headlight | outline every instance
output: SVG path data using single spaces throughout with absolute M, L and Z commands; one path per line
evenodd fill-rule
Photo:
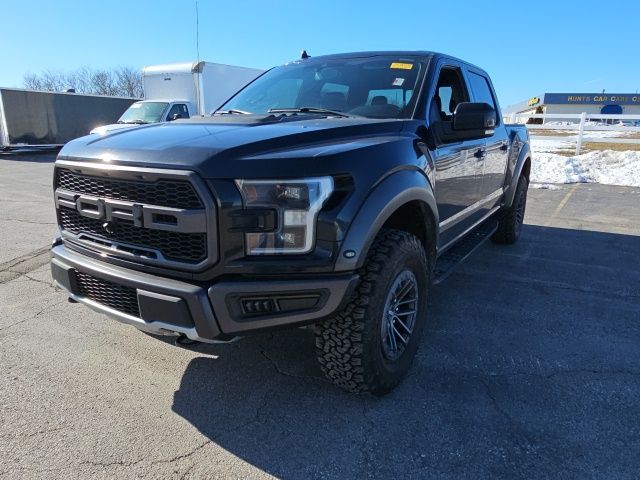
M 271 254 L 302 254 L 310 252 L 314 247 L 316 222 L 318 213 L 333 190 L 333 179 L 329 177 L 316 177 L 294 180 L 236 180 L 236 184 L 240 190 L 245 208 L 270 209 L 276 212 L 275 228 L 268 232 L 253 232 L 245 234 L 246 253 L 250 255 Z

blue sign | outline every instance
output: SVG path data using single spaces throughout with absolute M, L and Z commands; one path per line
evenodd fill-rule
M 544 104 L 578 104 L 582 105 L 587 104 L 604 105 L 608 104 L 627 105 L 640 105 L 640 94 L 625 94 L 585 93 L 546 93 L 544 96 Z

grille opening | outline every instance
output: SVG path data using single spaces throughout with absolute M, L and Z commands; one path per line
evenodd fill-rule
M 127 224 L 130 225 L 134 225 L 134 221 L 131 219 L 117 217 L 110 221 L 117 223 Z
M 153 214 L 152 219 L 154 223 L 160 223 L 170 225 L 177 225 L 177 219 L 175 216 L 166 214 Z
M 55 188 L 61 188 L 74 192 L 120 200 L 144 203 L 151 205 L 160 205 L 186 209 L 193 208 L 203 208 L 203 205 L 193 187 L 188 181 L 172 180 L 161 180 L 153 182 L 135 181 L 97 177 L 81 174 L 77 174 L 68 169 L 58 168 L 55 173 Z
M 137 293 L 136 289 L 111 282 L 76 270 L 75 274 L 78 293 L 82 296 L 113 309 L 132 316 L 140 318 L 140 312 L 137 297 Z
M 99 243 L 93 236 L 101 237 L 106 240 L 104 245 L 109 246 L 113 245 L 108 240 L 125 243 L 142 247 L 139 251 L 148 253 L 142 255 L 148 258 L 158 257 L 149 255 L 149 251 L 143 248 L 160 251 L 166 259 L 184 262 L 198 262 L 204 260 L 207 256 L 206 233 L 187 233 L 148 229 L 136 227 L 128 223 L 114 222 L 113 233 L 107 232 L 103 227 L 103 221 L 81 216 L 77 211 L 62 207 L 58 210 L 59 222 L 62 229 L 77 235 L 86 234 L 92 236 L 89 240 Z M 125 251 L 136 252 L 135 248 L 123 246 L 117 246 Z
M 82 211 L 85 212 L 94 214 L 98 215 L 100 212 L 95 204 L 91 203 L 86 203 L 81 201 L 79 206 Z

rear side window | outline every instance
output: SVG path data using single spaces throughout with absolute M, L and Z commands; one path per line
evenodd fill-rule
M 474 97 L 474 101 L 486 103 L 490 105 L 495 109 L 497 115 L 497 107 L 490 87 L 486 78 L 473 72 L 469 72 L 468 79 Z

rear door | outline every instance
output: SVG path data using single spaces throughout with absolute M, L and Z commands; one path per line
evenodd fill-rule
M 453 112 L 458 103 L 470 101 L 469 90 L 465 82 L 461 66 L 452 62 L 447 62 L 440 65 L 437 82 L 431 92 L 428 107 L 429 125 L 435 140 L 435 149 L 433 153 L 436 173 L 435 194 L 440 216 L 440 236 L 439 247 L 445 247 L 476 222 L 475 207 L 481 196 L 481 189 L 485 143 L 484 139 L 463 141 L 446 139 L 446 135 L 438 133 L 451 130 Z
M 485 213 L 499 203 L 502 196 L 508 157 L 508 134 L 501 117 L 498 103 L 490 81 L 485 73 L 472 67 L 467 67 L 466 74 L 474 102 L 483 102 L 492 106 L 496 112 L 496 125 L 493 136 L 485 138 L 486 146 L 481 194 L 483 201 L 483 209 Z

